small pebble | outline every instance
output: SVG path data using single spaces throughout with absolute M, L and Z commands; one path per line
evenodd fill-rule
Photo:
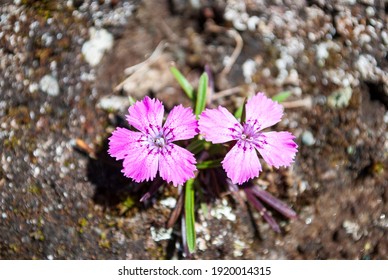
M 310 131 L 307 130 L 303 132 L 302 137 L 302 143 L 308 146 L 311 146 L 315 144 L 315 139 L 313 135 Z
M 375 15 L 375 9 L 372 7 L 370 6 L 366 8 L 366 12 L 369 17 L 371 17 Z

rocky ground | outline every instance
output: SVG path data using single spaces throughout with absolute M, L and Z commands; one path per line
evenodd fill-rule
M 145 204 L 138 201 L 149 185 L 133 183 L 120 174 L 121 166 L 107 155 L 107 138 L 115 127 L 123 124 L 123 117 L 129 104 L 128 96 L 138 100 L 147 94 L 157 97 L 169 108 L 178 103 L 190 104 L 167 69 L 173 61 L 194 85 L 207 64 L 214 76 L 213 106 L 220 104 L 234 110 L 245 98 L 260 90 L 271 96 L 282 91 L 291 91 L 291 96 L 285 103 L 285 118 L 274 128 L 294 132 L 300 149 L 294 165 L 290 169 L 272 170 L 265 167 L 258 181 L 268 191 L 290 205 L 298 214 L 298 219 L 290 221 L 275 215 L 282 228 L 282 234 L 274 233 L 255 210 L 226 193 L 208 205 L 208 213 L 198 210 L 197 223 L 198 251 L 190 258 L 199 259 L 388 259 L 388 112 L 388 3 L 382 0 L 292 1 L 283 0 L 171 1 L 92 0 L 46 1 L 0 1 L 0 259 L 158 259 L 183 258 L 180 225 L 166 231 L 165 225 L 176 202 L 177 190 L 167 186 Z

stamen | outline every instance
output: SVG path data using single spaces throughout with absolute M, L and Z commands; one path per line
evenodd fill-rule
M 160 137 L 156 137 L 154 140 L 155 145 L 158 147 L 160 147 L 160 148 L 165 146 L 165 141 L 163 137 L 161 135 Z

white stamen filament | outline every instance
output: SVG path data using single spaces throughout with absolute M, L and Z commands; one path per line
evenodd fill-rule
M 165 145 L 165 141 L 163 137 L 161 136 L 157 137 L 154 139 L 155 146 L 156 145 L 158 147 L 164 147 Z

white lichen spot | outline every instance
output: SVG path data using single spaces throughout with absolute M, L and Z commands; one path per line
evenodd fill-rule
M 378 225 L 383 228 L 388 228 L 388 218 L 385 214 L 381 214 L 379 218 Z
M 363 79 L 370 79 L 374 80 L 376 78 L 375 75 L 375 71 L 377 66 L 377 62 L 375 58 L 372 56 L 368 54 L 364 55 L 360 55 L 358 59 L 355 64 L 356 67 L 360 73 Z
M 82 53 L 85 59 L 91 66 L 95 66 L 99 64 L 105 52 L 111 49 L 113 45 L 114 40 L 113 35 L 104 29 L 96 29 L 92 27 L 89 30 L 90 40 L 85 42 L 82 47 Z
M 167 228 L 162 228 L 156 229 L 155 227 L 151 227 L 150 230 L 152 238 L 155 242 L 158 242 L 162 240 L 168 240 L 171 238 L 172 230 L 173 230 L 172 228 L 166 229 Z
M 215 208 L 211 209 L 210 213 L 211 215 L 212 216 L 218 219 L 226 218 L 227 220 L 234 221 L 236 220 L 236 215 L 232 212 L 232 208 L 227 205 L 227 202 L 224 198 L 222 201 L 222 205 L 220 205 L 218 204 Z
M 160 204 L 168 208 L 172 209 L 176 206 L 176 202 L 177 202 L 175 198 L 173 197 L 169 197 L 165 199 L 160 201 Z
M 206 240 L 202 238 L 197 238 L 196 241 L 197 246 L 198 250 L 203 251 L 205 251 L 207 249 Z
M 51 75 L 46 75 L 44 76 L 43 76 L 39 83 L 39 86 L 41 90 L 49 95 L 53 96 L 57 96 L 59 93 L 59 85 L 57 79 L 55 78 Z
M 32 93 L 36 92 L 39 88 L 39 85 L 36 83 L 33 83 L 29 84 L 29 92 Z
M 105 110 L 110 110 L 119 111 L 124 110 L 129 107 L 130 103 L 130 101 L 128 97 L 118 96 L 108 96 L 101 98 L 97 106 Z
M 335 91 L 328 97 L 327 102 L 330 107 L 335 108 L 342 108 L 347 107 L 352 96 L 352 89 L 349 87 L 345 87 L 347 88 L 342 88 Z
M 246 244 L 242 241 L 237 239 L 235 241 L 234 239 L 233 246 L 234 250 L 233 251 L 233 256 L 236 257 L 241 257 L 243 254 L 244 249 L 246 248 Z
M 345 220 L 342 225 L 346 232 L 346 233 L 351 235 L 353 239 L 353 240 L 357 241 L 358 240 L 362 237 L 363 233 L 360 231 L 360 227 L 357 223 L 349 221 L 350 220 Z
M 329 54 L 328 47 L 327 43 L 321 43 L 316 46 L 316 60 L 321 64 L 319 65 L 324 65 L 325 60 L 329 57 Z
M 246 83 L 251 83 L 252 81 L 252 76 L 255 74 L 256 70 L 256 64 L 254 60 L 250 59 L 247 59 L 242 65 L 243 75 Z

